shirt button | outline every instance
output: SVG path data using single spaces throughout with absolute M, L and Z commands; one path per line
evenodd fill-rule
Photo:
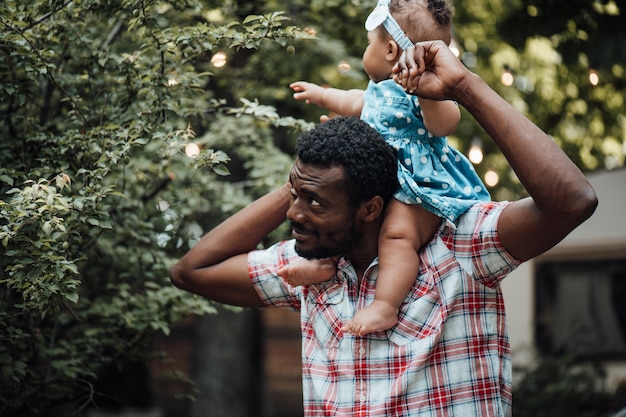
M 361 395 L 359 399 L 360 399 L 360 402 L 365 402 L 366 400 L 366 399 L 365 395 Z
M 362 347 L 359 349 L 359 353 L 362 355 L 364 355 L 366 351 L 364 347 Z

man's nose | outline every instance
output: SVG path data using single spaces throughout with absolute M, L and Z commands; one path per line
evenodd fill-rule
M 303 223 L 306 216 L 303 211 L 301 206 L 302 202 L 299 198 L 295 198 L 291 203 L 287 211 L 286 215 L 287 219 L 291 222 L 298 223 Z

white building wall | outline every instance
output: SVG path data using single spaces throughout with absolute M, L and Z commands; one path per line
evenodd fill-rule
M 536 263 L 544 259 L 572 260 L 613 259 L 626 259 L 626 169 L 590 173 L 587 177 L 594 187 L 600 202 L 594 215 L 574 231 L 555 247 L 537 259 L 526 262 L 504 280 L 502 286 L 505 300 L 514 365 L 523 365 L 532 360 L 534 341 L 534 313 L 533 276 Z M 613 387 L 621 380 L 626 380 L 626 361 L 604 362 L 608 375 L 608 383 Z

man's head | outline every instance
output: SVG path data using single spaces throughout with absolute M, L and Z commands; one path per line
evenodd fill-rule
M 318 125 L 313 129 L 302 134 L 296 145 L 297 158 L 304 164 L 325 168 L 336 166 L 343 167 L 345 174 L 342 185 L 349 198 L 349 203 L 353 208 L 377 195 L 382 197 L 385 203 L 389 201 L 398 186 L 397 179 L 397 164 L 395 151 L 385 142 L 383 137 L 374 129 L 364 122 L 356 118 L 348 117 L 338 117 Z
M 321 124 L 301 136 L 296 148 L 298 157 L 290 175 L 292 203 L 287 213 L 296 243 L 296 249 L 301 256 L 312 258 L 321 258 L 343 254 L 361 246 L 364 235 L 369 242 L 376 241 L 385 205 L 397 187 L 397 164 L 394 150 L 388 145 L 377 131 L 358 119 L 342 117 Z

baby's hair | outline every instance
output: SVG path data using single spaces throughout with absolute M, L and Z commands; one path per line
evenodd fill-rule
M 450 27 L 454 10 L 451 4 L 446 0 L 427 0 L 428 9 L 439 25 L 446 27 Z
M 450 43 L 452 34 L 451 33 L 452 18 L 454 10 L 452 4 L 447 0 L 391 0 L 389 7 L 391 13 L 400 26 L 412 42 L 417 42 L 431 40 L 442 40 L 448 44 Z

